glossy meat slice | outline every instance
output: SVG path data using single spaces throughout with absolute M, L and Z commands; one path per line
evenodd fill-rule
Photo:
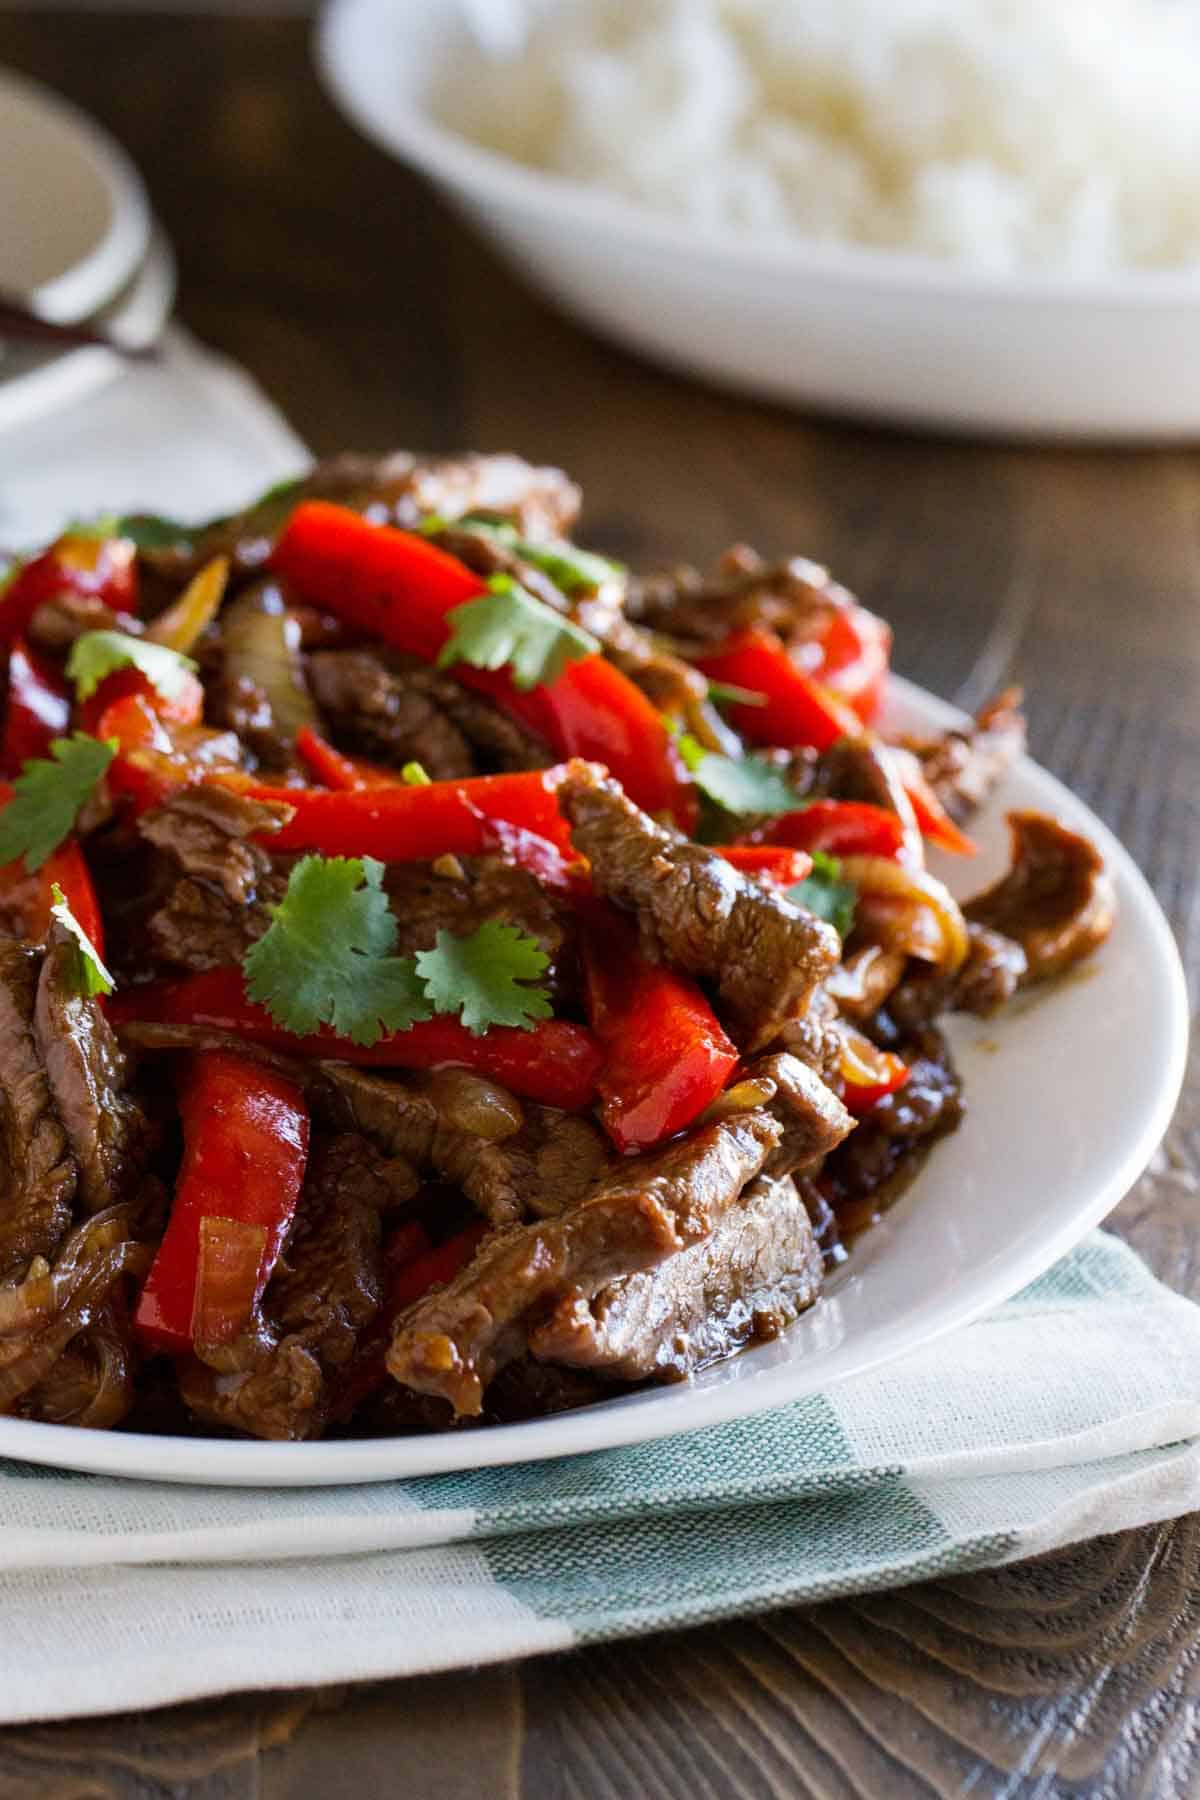
M 36 949 L 13 940 L 0 939 L 0 1277 L 19 1269 L 34 1256 L 51 1256 L 69 1225 L 77 1178 L 77 1167 L 56 1109 L 32 1026 L 41 956 Z
M 576 1293 L 566 1294 L 530 1339 L 532 1354 L 549 1362 L 597 1371 L 619 1382 L 684 1377 L 753 1340 L 775 1337 L 819 1297 L 824 1267 L 804 1203 L 791 1179 L 772 1180 L 759 1176 L 706 1239 L 682 1251 L 653 1270 L 624 1277 L 589 1297 Z
M 139 821 L 139 836 L 158 853 L 149 877 L 151 885 L 148 907 L 134 907 L 125 926 L 124 961 L 140 958 L 144 967 L 146 947 L 158 963 L 195 972 L 237 962 L 269 926 L 268 905 L 281 899 L 286 886 L 286 870 L 275 865 L 267 849 L 252 840 L 259 834 L 272 832 L 289 816 L 287 809 L 214 786 L 199 784 L 183 788 Z
M 61 924 L 51 930 L 38 982 L 34 1013 L 34 1037 L 56 1107 L 78 1166 L 77 1200 L 85 1212 L 94 1213 L 131 1199 L 150 1152 L 150 1131 L 144 1112 L 128 1090 L 126 1060 L 97 1000 L 76 993 L 71 973 L 77 954 L 74 940 Z
M 822 1079 L 820 1074 L 792 1054 L 778 1053 L 761 1058 L 750 1066 L 749 1075 L 753 1080 L 770 1082 L 774 1091 L 767 1105 L 782 1127 L 782 1138 L 765 1165 L 765 1175 L 775 1177 L 807 1173 L 846 1138 L 856 1123 L 836 1093 Z
M 596 890 L 636 916 L 643 950 L 648 956 L 701 979 L 714 989 L 718 1013 L 740 1048 L 750 1053 L 770 1045 L 788 1021 L 804 1013 L 818 985 L 837 962 L 841 942 L 831 926 L 796 908 L 765 885 L 736 871 L 718 855 L 655 823 L 628 800 L 617 783 L 578 766 L 560 790 L 560 804 L 571 823 L 573 845 L 590 860 Z
M 779 1123 L 761 1109 L 721 1121 L 652 1154 L 626 1160 L 574 1206 L 552 1219 L 496 1233 L 485 1241 L 471 1263 L 447 1287 L 415 1303 L 399 1320 L 387 1357 L 388 1372 L 404 1386 L 449 1400 L 458 1415 L 479 1415 L 488 1384 L 496 1372 L 525 1349 L 528 1316 L 575 1290 L 586 1298 L 619 1277 L 650 1268 L 709 1236 L 762 1166 L 782 1135 Z
M 969 729 L 948 731 L 938 739 L 909 744 L 918 756 L 924 776 L 948 811 L 962 822 L 990 795 L 1025 747 L 1026 729 L 1021 709 L 1022 691 L 1015 687 L 1004 690 L 981 709 Z
M 608 1166 L 610 1153 L 592 1120 L 516 1098 L 502 1088 L 464 1070 L 448 1069 L 430 1074 L 384 1078 L 345 1064 L 323 1063 L 313 1103 L 337 1126 L 360 1131 L 385 1153 L 405 1158 L 415 1169 L 458 1186 L 484 1217 L 499 1225 L 559 1212 L 588 1193 Z
M 1027 810 L 1008 815 L 1013 858 L 1009 872 L 994 887 L 963 906 L 964 917 L 1016 942 L 1024 953 L 1028 967 L 1022 985 L 1052 976 L 1095 950 L 1110 933 L 1115 915 L 1115 890 L 1099 853 L 1089 841 L 1048 816 Z
M 434 780 L 549 766 L 553 759 L 546 744 L 487 700 L 464 689 L 453 677 L 430 667 L 380 655 L 369 649 L 316 650 L 307 661 L 312 692 L 327 720 L 330 735 L 344 750 L 396 768 L 417 761 Z
M 471 510 L 493 512 L 512 519 L 527 537 L 559 536 L 568 530 L 578 514 L 581 492 L 560 469 L 535 466 L 512 454 L 433 456 L 397 451 L 379 458 L 350 453 L 318 462 L 307 475 L 285 489 L 273 490 L 244 512 L 222 520 L 182 543 L 141 553 L 146 564 L 168 580 L 183 581 L 218 553 L 230 556 L 235 572 L 246 572 L 265 563 L 287 515 L 302 498 L 318 498 L 355 508 L 380 521 L 411 528 L 433 512 L 449 519 Z
M 826 568 L 801 556 L 769 563 L 748 546 L 739 544 L 726 551 L 708 578 L 685 566 L 632 583 L 627 600 L 628 614 L 664 634 L 678 639 L 693 651 L 720 641 L 739 630 L 754 628 L 775 632 L 792 647 L 818 635 L 832 614 L 853 604 L 853 595 L 832 580 Z

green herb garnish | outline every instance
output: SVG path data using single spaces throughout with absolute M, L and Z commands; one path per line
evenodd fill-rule
M 515 686 L 523 692 L 555 681 L 569 663 L 599 651 L 598 640 L 537 599 L 506 575 L 492 577 L 486 595 L 455 607 L 446 615 L 454 634 L 439 654 L 437 667 L 444 668 L 460 662 L 492 671 L 511 666 Z
M 806 910 L 834 926 L 843 939 L 847 938 L 853 923 L 857 891 L 852 883 L 843 879 L 841 863 L 837 859 L 820 850 L 813 852 L 813 869 L 805 880 L 787 890 L 785 897 L 793 904 Z
M 166 701 L 179 699 L 188 689 L 188 677 L 199 667 L 193 659 L 148 640 L 115 630 L 85 632 L 75 641 L 67 661 L 66 674 L 75 682 L 78 699 L 85 700 L 93 694 L 107 675 L 126 666 L 137 669 Z
M 51 918 L 61 924 L 69 934 L 71 942 L 70 984 L 75 992 L 85 998 L 113 992 L 115 982 L 90 939 L 74 915 L 60 886 L 55 882 L 51 888 L 52 904 L 50 910 Z
M 102 741 L 79 731 L 69 739 L 54 739 L 49 746 L 50 758 L 27 759 L 13 783 L 13 797 L 0 813 L 0 865 L 8 865 L 23 856 L 27 870 L 35 872 L 73 831 L 78 816 L 110 764 L 117 749 L 117 740 Z

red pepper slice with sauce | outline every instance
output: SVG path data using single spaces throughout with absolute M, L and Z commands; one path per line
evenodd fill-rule
M 434 661 L 453 633 L 446 616 L 459 606 L 486 593 L 486 583 L 462 562 L 415 534 L 370 522 L 350 510 L 322 501 L 307 501 L 296 508 L 275 547 L 272 566 L 303 596 L 351 625 L 425 661 Z M 652 814 L 668 814 L 686 829 L 695 821 L 695 796 L 665 722 L 645 694 L 605 657 L 595 653 L 570 663 L 553 683 L 522 693 L 505 670 L 493 672 L 456 664 L 451 673 L 545 736 L 559 755 L 603 762 L 636 803 Z
M 862 735 L 862 721 L 847 703 L 795 666 L 778 634 L 754 627 L 736 633 L 715 649 L 696 658 L 696 666 L 712 680 L 762 696 L 760 704 L 734 703 L 727 709 L 731 723 L 748 742 L 775 747 L 811 747 L 823 752 L 844 737 Z
M 740 1057 L 695 981 L 641 955 L 633 927 L 612 910 L 595 903 L 586 908 L 583 949 L 588 1018 L 606 1053 L 596 1083 L 601 1100 L 600 1118 L 611 1139 L 622 1152 L 644 1149 L 687 1128 L 723 1090 Z
M 832 856 L 873 855 L 891 859 L 900 858 L 906 850 L 907 840 L 902 821 L 896 813 L 871 803 L 820 799 L 810 802 L 796 811 L 772 819 L 755 834 L 760 842 L 772 845 L 786 845 L 813 853 L 818 851 Z
M 72 707 L 71 691 L 56 669 L 35 654 L 20 636 L 12 641 L 9 653 L 7 677 L 7 703 L 4 721 L 3 744 L 0 754 L 4 775 L 16 776 L 27 759 L 47 757 L 51 741 L 65 735 L 69 731 Z
M 733 867 L 746 874 L 756 876 L 777 888 L 786 889 L 805 880 L 813 868 L 813 857 L 805 850 L 788 846 L 768 844 L 750 844 L 746 845 L 723 845 L 715 848 L 718 855 Z
M 494 847 L 493 821 L 518 827 L 555 846 L 565 856 L 570 854 L 569 830 L 558 808 L 556 792 L 565 770 L 555 769 L 338 792 L 268 786 L 237 776 L 226 779 L 255 798 L 292 808 L 292 816 L 268 841 L 278 850 L 314 850 L 326 855 L 372 856 L 383 862 L 429 860 L 443 854 L 475 855 Z
M 101 956 L 104 952 L 104 933 L 99 903 L 82 848 L 74 837 L 69 837 L 51 853 L 35 872 L 28 871 L 23 858 L 0 868 L 0 894 L 19 917 L 22 936 L 32 943 L 43 943 L 49 930 L 54 886 L 59 886 L 76 920 Z M 0 809 L 13 798 L 14 790 L 9 783 L 0 781 Z
M 225 1051 L 201 1051 L 191 1057 L 179 1080 L 178 1100 L 184 1139 L 184 1153 L 167 1227 L 140 1294 L 134 1316 L 134 1331 L 147 1349 L 180 1355 L 197 1342 L 228 1342 L 246 1327 L 275 1267 L 297 1205 L 307 1159 L 310 1115 L 298 1085 L 256 1062 Z
M 42 553 L 20 566 L 0 597 L 0 644 L 9 644 L 25 634 L 38 608 L 64 593 L 96 602 L 116 614 L 130 614 L 137 609 L 136 547 L 129 539 L 67 533 Z
M 403 1032 L 386 1033 L 372 1046 L 359 1045 L 325 1027 L 310 1036 L 295 1035 L 277 1024 L 266 1009 L 247 997 L 242 969 L 230 966 L 121 989 L 109 1002 L 109 1017 L 116 1025 L 132 1023 L 193 1026 L 237 1034 L 248 1041 L 292 1056 L 332 1058 L 373 1067 L 436 1068 L 446 1066 L 470 1067 L 520 1095 L 571 1111 L 582 1111 L 593 1099 L 602 1053 L 598 1040 L 585 1027 L 566 1020 L 539 1019 L 528 1030 L 495 1026 L 477 1037 L 452 1016 L 438 1015 Z

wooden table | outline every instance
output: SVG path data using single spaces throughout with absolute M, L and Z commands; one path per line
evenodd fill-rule
M 0 58 L 60 88 L 106 121 L 140 164 L 180 258 L 182 318 L 254 372 L 318 452 L 346 446 L 509 447 L 566 465 L 585 485 L 589 539 L 631 559 L 708 558 L 735 537 L 823 559 L 895 624 L 900 671 L 969 705 L 1012 676 L 1028 686 L 1034 753 L 1079 791 L 1120 834 L 1155 884 L 1195 974 L 1200 972 L 1200 463 L 1196 455 L 1024 451 L 887 435 L 806 420 L 679 382 L 579 333 L 512 280 L 413 179 L 357 138 L 317 90 L 303 21 L 37 14 L 0 16 Z M 832 1796 L 1177 1797 L 1200 1787 L 1200 1518 L 1187 1518 L 991 1573 L 506 1667 L 352 1690 L 225 1699 L 126 1718 L 0 1731 L 0 1796 L 294 1800 L 461 1797 Z M 1166 1149 L 1113 1221 L 1169 1283 L 1199 1296 L 1200 1068 Z

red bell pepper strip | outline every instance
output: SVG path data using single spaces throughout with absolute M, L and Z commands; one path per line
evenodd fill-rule
M 892 631 L 885 621 L 857 603 L 834 610 L 819 640 L 820 660 L 811 673 L 825 688 L 850 705 L 861 720 L 868 722 L 876 715 L 882 702 L 889 666 Z
M 134 1317 L 135 1332 L 148 1349 L 176 1354 L 191 1350 L 198 1329 L 216 1330 L 218 1341 L 226 1341 L 244 1328 L 273 1271 L 295 1211 L 306 1166 L 309 1132 L 309 1112 L 297 1084 L 257 1063 L 224 1051 L 205 1051 L 189 1060 L 179 1084 L 179 1107 L 184 1139 L 184 1154 L 166 1231 L 139 1296 Z M 220 1315 L 219 1296 L 228 1268 L 211 1271 L 219 1279 L 202 1293 L 201 1249 L 216 1249 L 204 1227 L 219 1220 L 263 1231 L 253 1285 L 238 1288 L 243 1316 Z
M 922 773 L 916 757 L 907 752 L 893 749 L 891 754 L 903 762 L 902 784 L 911 804 L 918 828 L 925 838 L 949 854 L 976 855 L 979 847 L 956 823 Z
M 755 875 L 769 882 L 772 886 L 784 889 L 801 883 L 812 872 L 813 860 L 806 850 L 779 845 L 753 844 L 749 845 L 728 845 L 716 847 L 716 852 L 733 867 L 746 874 Z
M 406 1221 L 394 1231 L 383 1247 L 384 1270 L 392 1272 L 382 1308 L 348 1363 L 338 1373 L 324 1423 L 345 1423 L 365 1400 L 384 1386 L 387 1380 L 386 1351 L 398 1314 L 436 1284 L 448 1283 L 470 1259 L 488 1228 L 480 1220 L 437 1246 L 419 1221 Z
M 385 1240 L 382 1251 L 385 1268 L 394 1271 L 433 1248 L 433 1240 L 425 1226 L 418 1219 L 408 1219 L 398 1225 Z
M 392 788 L 406 785 L 399 771 L 392 771 L 346 756 L 311 728 L 304 726 L 296 734 L 296 749 L 312 773 L 323 786 L 334 791 L 353 791 L 365 788 Z
M 29 942 L 43 942 L 49 930 L 54 885 L 59 887 L 77 921 L 102 957 L 104 948 L 103 925 L 98 901 L 83 852 L 77 840 L 72 837 L 60 844 L 34 872 L 29 873 L 22 859 L 0 868 L 0 893 L 17 897 L 17 910 L 21 912 L 22 934 Z M 0 809 L 13 798 L 13 788 L 7 782 L 0 782 Z
M 134 692 L 106 707 L 96 724 L 94 735 L 103 740 L 115 739 L 119 748 L 106 776 L 110 792 L 130 803 L 135 816 L 165 802 L 180 787 L 204 780 L 218 780 L 246 792 L 253 778 L 237 768 L 238 743 L 234 734 L 190 726 L 180 737 L 186 737 L 186 749 L 181 747 L 142 693 Z
M 7 705 L 4 722 L 3 745 L 0 757 L 5 775 L 17 775 L 26 759 L 47 757 L 51 740 L 65 735 L 69 729 L 72 704 L 71 692 L 58 673 L 30 650 L 22 638 L 15 638 L 11 646 L 8 660 Z
M 634 928 L 610 909 L 596 906 L 587 909 L 583 949 L 588 1017 L 606 1052 L 598 1078 L 602 1124 L 621 1152 L 644 1149 L 687 1128 L 722 1090 L 740 1057 L 697 985 L 687 977 L 644 958 L 639 952 Z
M 569 830 L 557 806 L 556 790 L 565 772 L 561 766 L 555 769 L 336 793 L 244 783 L 243 777 L 232 781 L 255 798 L 287 805 L 293 815 L 268 841 L 278 850 L 314 850 L 327 855 L 372 856 L 384 862 L 427 860 L 443 854 L 477 855 L 494 846 L 488 824 L 496 820 L 520 827 L 569 855 Z
M 728 715 L 736 730 L 750 742 L 778 747 L 812 747 L 823 752 L 842 738 L 862 735 L 861 719 L 849 706 L 796 667 L 777 633 L 750 628 L 734 634 L 717 648 L 696 658 L 696 666 L 712 680 L 762 695 L 762 704 L 733 704 Z
M 907 843 L 903 822 L 896 813 L 870 803 L 821 799 L 813 801 L 794 812 L 781 815 L 764 824 L 756 835 L 760 841 L 769 844 L 781 844 L 836 856 L 863 854 L 896 859 L 906 851 Z
M 401 1032 L 384 1034 L 372 1047 L 358 1045 L 325 1027 L 308 1036 L 293 1034 L 276 1023 L 267 1010 L 247 997 L 241 968 L 223 967 L 176 979 L 158 981 L 122 990 L 109 1002 L 109 1015 L 114 1023 L 180 1024 L 236 1033 L 248 1041 L 292 1056 L 331 1058 L 374 1067 L 429 1068 L 459 1066 L 474 1069 L 521 1095 L 573 1112 L 585 1109 L 594 1095 L 603 1052 L 591 1031 L 572 1022 L 552 1019 L 538 1021 L 528 1030 L 495 1026 L 481 1036 L 472 1035 L 456 1018 L 441 1014 Z
M 8 644 L 25 633 L 37 608 L 65 592 L 95 601 L 120 615 L 136 611 L 137 599 L 136 549 L 132 542 L 121 537 L 107 538 L 67 534 L 45 551 L 20 567 L 0 598 L 0 644 Z
M 476 1221 L 442 1243 L 432 1247 L 395 1268 L 388 1287 L 387 1304 L 389 1314 L 393 1316 L 417 1300 L 435 1285 L 443 1285 L 451 1280 L 469 1261 L 488 1229 L 486 1221 Z
M 485 582 L 462 562 L 415 534 L 368 522 L 356 513 L 326 502 L 308 501 L 295 509 L 275 548 L 272 565 L 305 598 L 406 653 L 433 662 L 453 633 L 448 613 L 487 592 Z M 695 821 L 695 796 L 664 720 L 636 684 L 598 654 L 572 661 L 554 683 L 527 693 L 517 690 L 506 670 L 491 672 L 455 665 L 454 677 L 487 696 L 545 737 L 559 755 L 603 762 L 637 804 L 653 814 L 668 813 L 686 829 Z
M 638 806 L 654 816 L 667 815 L 686 832 L 692 830 L 698 814 L 696 794 L 663 719 L 646 695 L 604 656 L 594 655 L 572 662 L 555 683 L 523 692 L 515 688 L 505 671 L 489 672 L 458 664 L 452 671 L 462 684 L 487 696 L 548 742 L 560 756 L 575 757 L 604 764 Z
M 169 724 L 193 725 L 202 721 L 205 691 L 198 679 L 189 671 L 181 671 L 181 691 L 171 699 L 163 696 L 142 672 L 131 666 L 114 671 L 105 677 L 80 708 L 80 721 L 82 728 L 97 735 L 100 720 L 110 707 L 130 698 L 140 698 L 156 717 Z

